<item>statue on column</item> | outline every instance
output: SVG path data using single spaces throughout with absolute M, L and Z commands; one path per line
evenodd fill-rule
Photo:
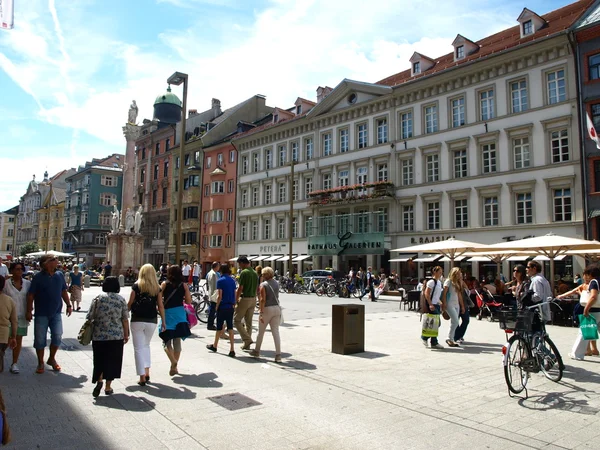
M 119 212 L 117 208 L 117 203 L 113 204 L 113 208 L 111 224 L 111 230 L 113 234 L 118 232 L 119 226 Z
M 136 125 L 136 122 L 138 114 L 138 108 L 135 100 L 133 100 L 131 105 L 130 106 L 128 114 L 128 123 Z
M 127 208 L 126 214 L 125 225 L 125 230 L 126 232 L 130 232 L 134 226 L 134 215 L 130 208 Z
M 134 231 L 136 234 L 140 232 L 142 221 L 143 206 L 141 205 L 140 204 L 135 214 L 134 229 Z

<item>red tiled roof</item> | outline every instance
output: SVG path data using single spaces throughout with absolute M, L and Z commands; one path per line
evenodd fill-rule
M 264 124 L 240 134 L 236 135 L 231 141 L 236 141 L 240 139 L 249 135 L 263 131 L 272 127 L 288 123 L 299 119 L 304 117 L 307 113 L 302 114 L 289 119 L 282 119 L 276 123 L 271 122 Z
M 306 103 L 313 105 L 313 106 L 317 104 L 317 103 L 307 99 L 300 97 L 298 97 L 298 99 Z
M 520 24 L 475 42 L 480 46 L 479 50 L 455 63 L 453 52 L 436 59 L 433 67 L 420 74 L 411 77 L 411 68 L 381 80 L 375 83 L 393 87 L 413 79 L 417 79 L 455 67 L 462 64 L 486 57 L 529 42 L 557 34 L 569 28 L 587 9 L 595 0 L 581 0 L 541 16 L 547 23 L 544 27 L 532 35 L 520 38 Z

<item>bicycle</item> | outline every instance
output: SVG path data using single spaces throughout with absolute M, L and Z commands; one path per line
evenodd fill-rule
M 505 334 L 514 333 L 502 349 L 503 357 L 504 374 L 510 396 L 525 391 L 525 398 L 528 398 L 527 383 L 531 373 L 542 372 L 546 378 L 554 382 L 558 382 L 562 379 L 564 366 L 561 356 L 556 346 L 547 333 L 545 323 L 540 308 L 556 301 L 550 298 L 548 302 L 542 302 L 519 311 L 513 310 L 503 310 L 499 311 L 500 328 L 505 330 Z M 532 331 L 535 316 L 539 317 L 540 331 Z
M 204 293 L 203 287 L 200 287 L 200 291 L 191 294 L 192 298 L 192 304 L 194 308 L 197 317 L 200 322 L 204 323 L 208 323 L 208 317 L 210 309 L 210 303 L 208 294 Z

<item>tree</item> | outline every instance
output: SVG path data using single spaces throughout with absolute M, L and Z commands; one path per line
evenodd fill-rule
M 26 242 L 20 246 L 20 256 L 24 256 L 29 253 L 37 252 L 39 249 L 38 245 L 36 242 L 30 241 L 31 242 Z

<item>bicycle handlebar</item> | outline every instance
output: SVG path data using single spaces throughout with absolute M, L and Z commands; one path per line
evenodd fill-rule
M 530 310 L 540 308 L 546 304 L 554 303 L 562 312 L 563 308 L 560 305 L 560 300 L 555 298 L 549 297 L 548 297 L 546 302 L 540 302 L 534 305 L 530 306 L 527 306 L 524 308 Z

